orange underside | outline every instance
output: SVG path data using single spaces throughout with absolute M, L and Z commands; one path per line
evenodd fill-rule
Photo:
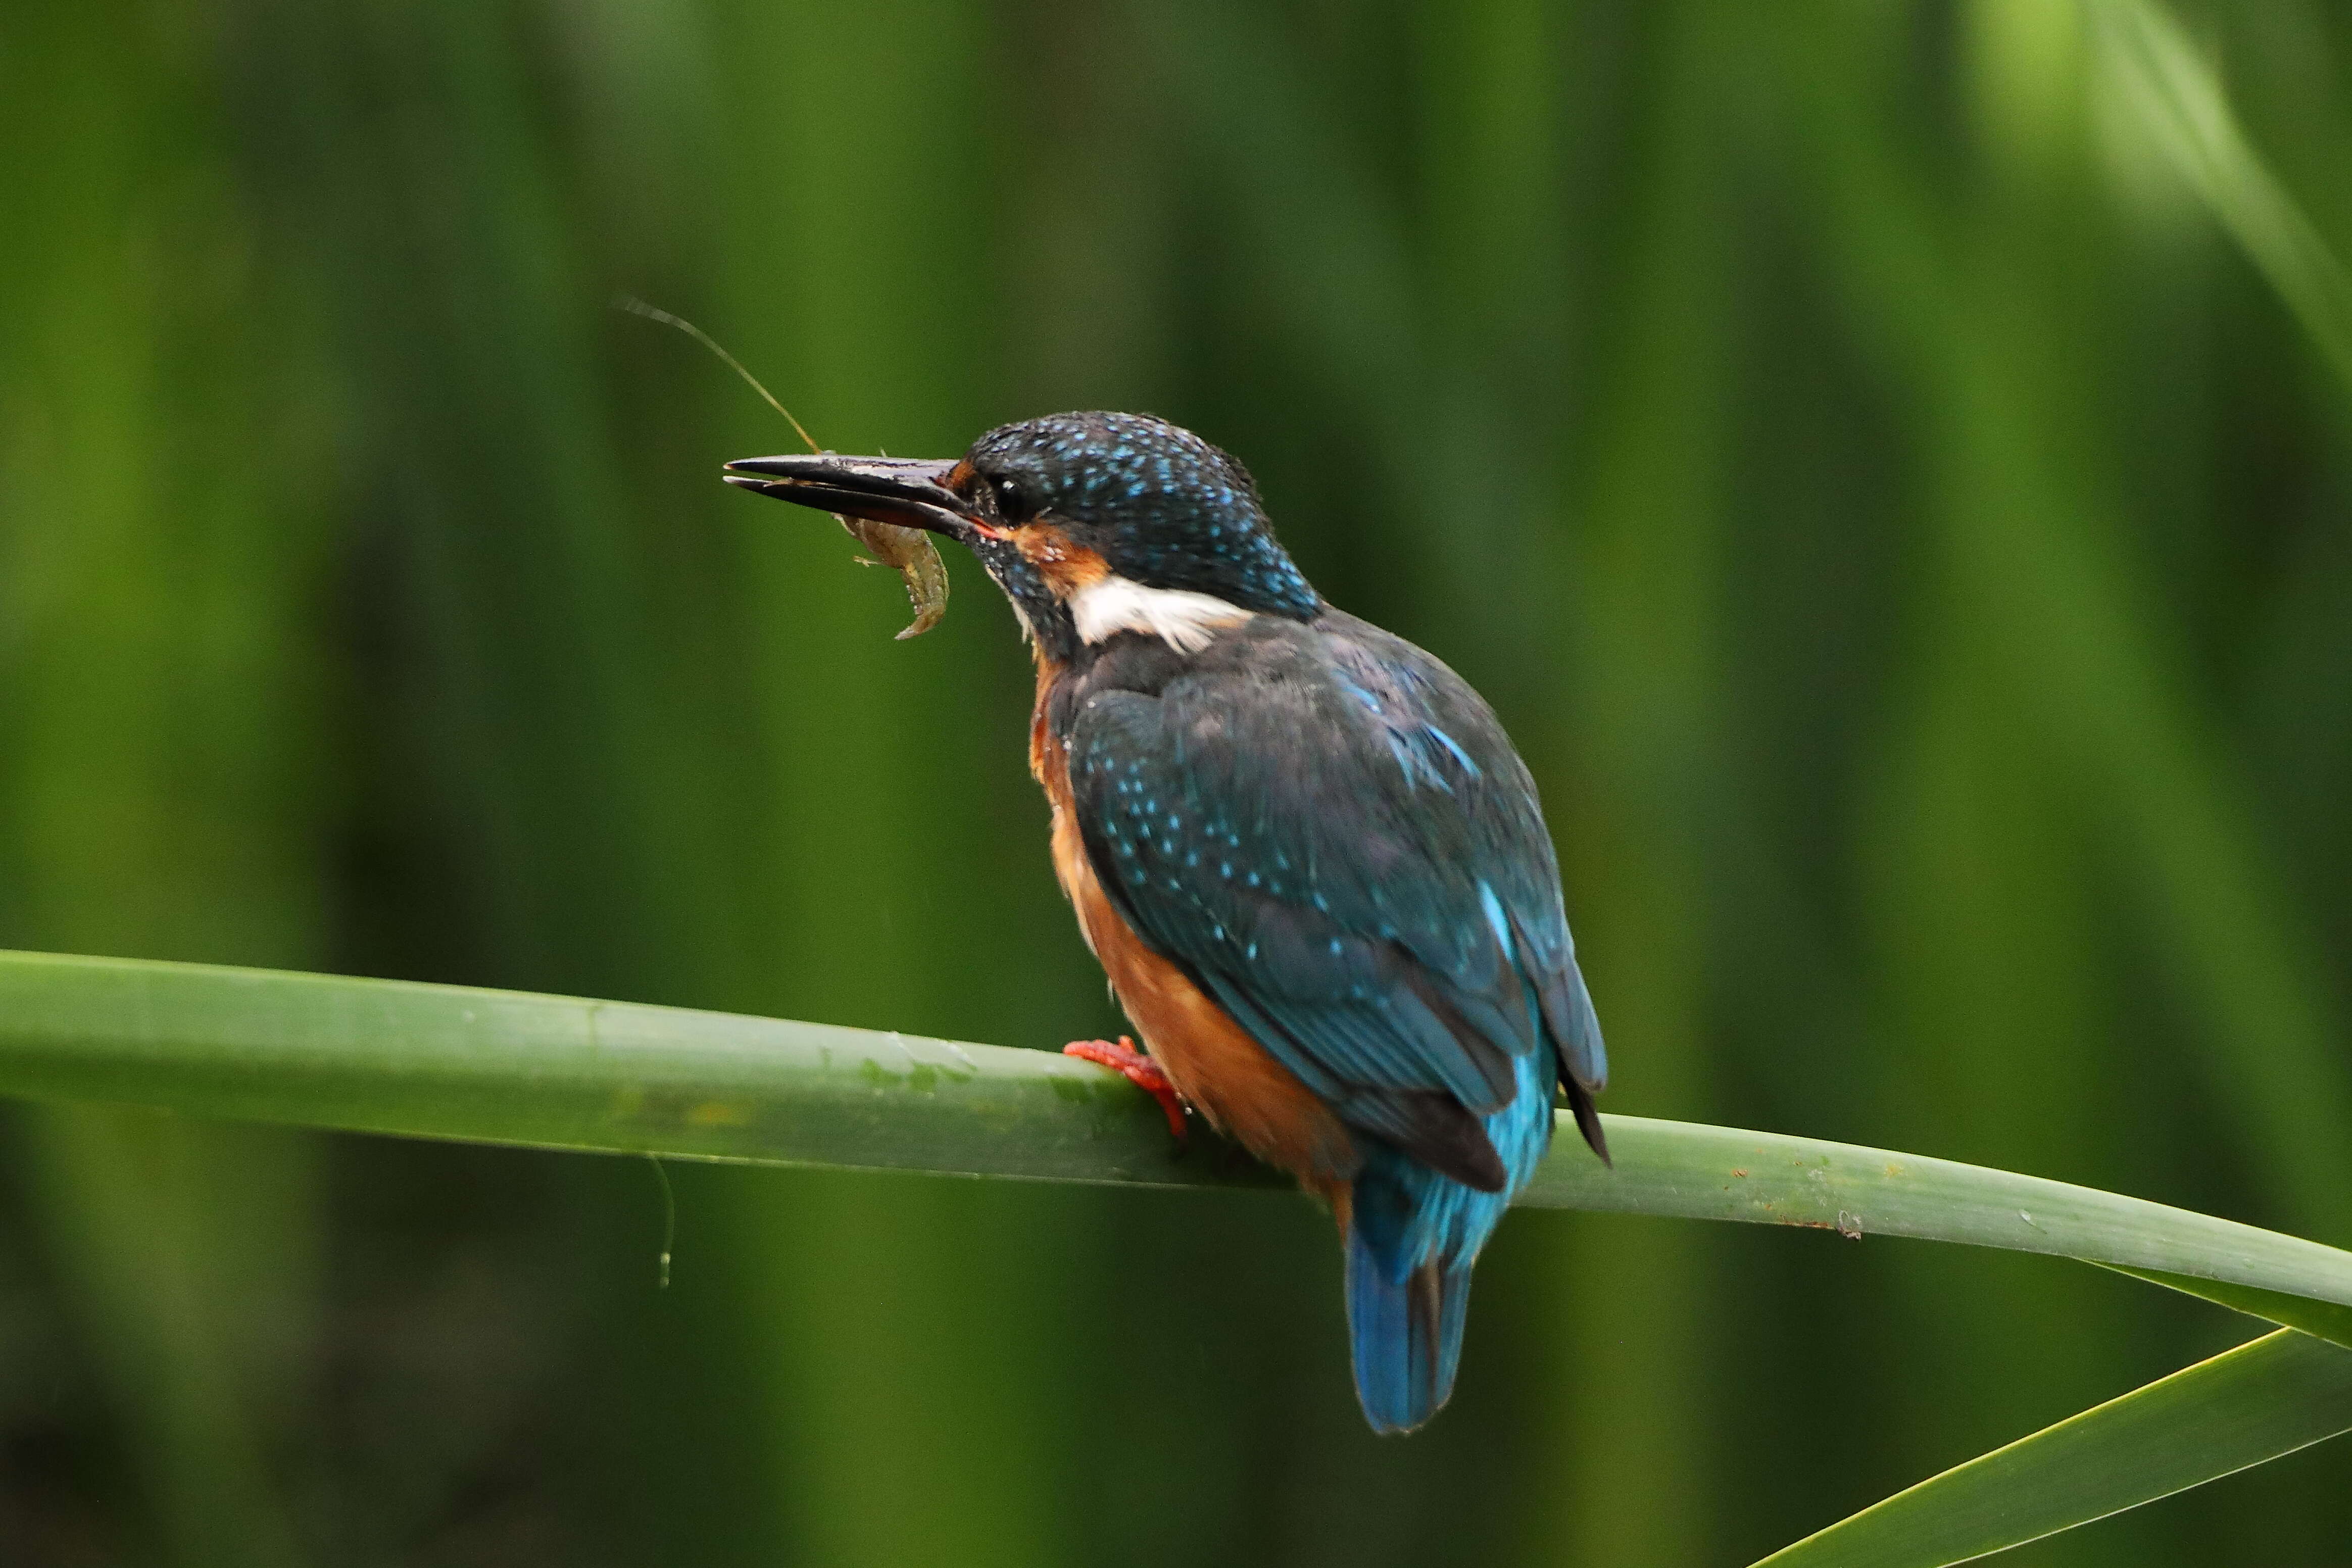
M 1040 702 L 1033 724 L 1031 762 L 1051 804 L 1053 858 L 1058 879 L 1075 908 L 1083 934 L 1104 968 L 1125 1012 L 1176 1089 L 1215 1126 L 1260 1158 L 1294 1174 L 1307 1189 L 1331 1203 L 1344 1226 L 1347 1183 L 1358 1160 L 1351 1137 L 1332 1111 L 1168 960 L 1151 951 L 1112 907 L 1091 867 L 1073 813 L 1066 758 L 1045 728 L 1043 699 L 1053 672 L 1040 668 Z

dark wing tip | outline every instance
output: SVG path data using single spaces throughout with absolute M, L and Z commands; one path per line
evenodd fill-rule
M 1484 1193 L 1502 1193 L 1508 1183 L 1506 1169 L 1478 1115 L 1444 1090 L 1382 1090 L 1360 1092 L 1338 1108 L 1344 1123 L 1384 1141 L 1436 1173 Z
M 1591 1092 L 1571 1079 L 1563 1079 L 1570 1110 L 1580 1135 L 1605 1166 L 1613 1169 L 1613 1161 L 1608 1148 L 1605 1134 Z

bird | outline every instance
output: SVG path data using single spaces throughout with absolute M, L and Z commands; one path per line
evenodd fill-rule
M 1036 676 L 1028 764 L 1047 796 L 1055 873 L 1136 1035 L 1066 1048 L 1123 1073 L 1159 1097 L 1181 1139 L 1186 1107 L 1328 1205 L 1340 1229 L 1353 1379 L 1367 1422 L 1383 1435 L 1421 1427 L 1448 1399 L 1456 1375 L 1474 1261 L 1550 1146 L 1559 1095 L 1593 1155 L 1609 1158 L 1594 1100 L 1607 1079 L 1602 1037 L 1569 928 L 1557 856 L 1532 778 L 1490 706 L 1438 658 L 1327 602 L 1278 542 L 1256 484 L 1241 462 L 1194 433 L 1149 415 L 1088 410 L 1033 418 L 990 430 L 953 460 L 794 453 L 725 464 L 729 483 L 823 511 L 928 531 L 970 548 L 1008 599 L 1033 649 Z

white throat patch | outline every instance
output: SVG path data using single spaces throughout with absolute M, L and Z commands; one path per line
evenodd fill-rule
M 1191 591 L 1151 588 L 1113 574 L 1086 586 L 1070 598 L 1068 605 L 1080 639 L 1088 644 L 1099 642 L 1120 631 L 1136 630 L 1158 636 L 1178 652 L 1193 653 L 1207 646 L 1218 629 L 1250 620 L 1253 613 L 1211 595 Z

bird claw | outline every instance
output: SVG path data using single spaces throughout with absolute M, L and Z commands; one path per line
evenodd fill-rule
M 1116 1044 L 1100 1039 L 1071 1042 L 1064 1047 L 1063 1054 L 1087 1060 L 1114 1070 L 1150 1094 L 1159 1102 L 1168 1120 L 1173 1136 L 1181 1143 L 1187 1135 L 1186 1105 L 1160 1065 L 1150 1056 L 1135 1047 L 1131 1037 L 1121 1036 Z

